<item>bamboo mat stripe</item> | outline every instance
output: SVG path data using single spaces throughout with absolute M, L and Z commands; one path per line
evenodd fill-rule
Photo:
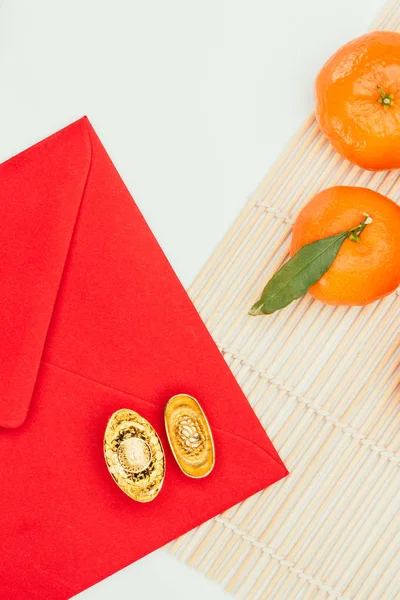
M 317 191 L 335 184 L 367 186 L 400 202 L 400 171 L 374 173 L 361 170 L 336 154 L 319 130 L 312 115 L 249 200 L 216 252 L 212 255 L 188 292 L 230 367 L 290 471 L 290 476 L 171 543 L 168 550 L 239 598 L 247 600 L 319 600 L 332 598 L 366 600 L 398 600 L 400 596 L 400 494 L 400 441 L 399 364 L 400 296 L 398 292 L 366 307 L 333 307 L 324 305 L 307 296 L 270 317 L 248 318 L 247 309 L 258 297 L 268 278 L 288 257 L 291 226 L 298 211 Z M 390 1 L 371 29 L 400 30 L 400 0 Z

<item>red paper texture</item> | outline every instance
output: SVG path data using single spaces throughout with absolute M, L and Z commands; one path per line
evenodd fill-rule
M 67 599 L 288 474 L 285 468 L 109 158 L 86 117 L 0 165 L 0 369 L 0 477 L 0 598 L 50 600 Z M 165 484 L 156 500 L 148 504 L 135 503 L 116 486 L 106 469 L 102 446 L 104 430 L 110 415 L 119 408 L 131 408 L 150 421 L 163 441 L 167 464 Z M 163 422 L 163 409 L 169 397 L 182 392 L 195 396 L 202 404 L 215 437 L 216 467 L 210 476 L 199 481 L 185 477 L 176 464 L 167 443 Z

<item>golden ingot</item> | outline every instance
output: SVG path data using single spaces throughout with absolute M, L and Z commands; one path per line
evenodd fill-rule
M 171 398 L 165 408 L 165 425 L 168 439 L 175 458 L 183 473 L 192 478 L 201 478 L 207 476 L 213 469 L 215 462 L 215 452 L 213 439 L 210 427 L 206 417 L 200 405 L 196 399 L 188 395 L 180 394 Z
M 159 494 L 165 475 L 165 457 L 161 442 L 156 432 L 149 422 L 134 411 L 127 409 L 120 409 L 112 415 L 108 422 L 104 437 L 104 453 L 107 466 L 110 473 L 116 483 L 128 496 L 139 502 L 150 502 Z

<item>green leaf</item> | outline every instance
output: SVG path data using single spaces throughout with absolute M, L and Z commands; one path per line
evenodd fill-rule
M 255 316 L 265 314 L 270 314 L 289 305 L 292 301 L 299 298 L 306 293 L 310 286 L 317 282 L 329 268 L 337 255 L 340 248 L 350 232 L 346 231 L 305 245 L 273 276 L 264 289 L 260 300 L 253 305 L 249 312 L 250 315 Z

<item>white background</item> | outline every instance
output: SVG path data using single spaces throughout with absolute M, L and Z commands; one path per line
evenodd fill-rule
M 381 0 L 7 0 L 0 0 L 0 160 L 3 160 L 85 114 L 87 114 L 185 286 L 188 286 L 243 206 L 246 199 L 313 108 L 313 79 L 325 60 L 339 45 L 366 31 L 385 3 Z M 228 596 L 218 587 L 160 550 L 81 594 L 78 600 L 104 600 L 112 598 L 134 598 L 178 600 L 221 600 Z

